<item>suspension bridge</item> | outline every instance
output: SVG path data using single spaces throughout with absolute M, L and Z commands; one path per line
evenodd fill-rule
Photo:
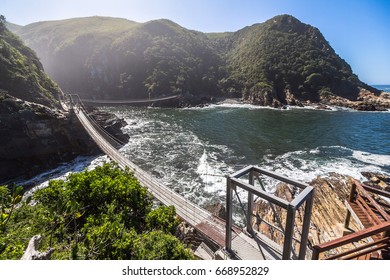
M 137 99 L 129 100 L 131 99 L 121 100 L 114 100 L 94 99 L 81 99 L 82 103 L 86 105 L 95 105 L 93 106 L 102 105 L 141 105 L 154 103 L 168 101 L 176 99 L 180 97 L 180 95 L 170 95 L 172 96 L 167 96 L 152 98 L 141 99 Z
M 213 215 L 161 183 L 150 174 L 146 172 L 119 152 L 120 143 L 102 128 L 89 116 L 83 103 L 78 95 L 70 95 L 70 106 L 84 128 L 104 153 L 124 169 L 129 168 L 142 185 L 148 188 L 154 197 L 165 205 L 173 205 L 176 209 L 176 214 L 193 227 L 215 245 L 219 248 L 223 259 L 291 259 L 292 238 L 294 222 L 289 222 L 286 226 L 285 243 L 284 248 L 265 236 L 251 229 L 253 193 L 265 200 L 274 202 L 279 206 L 288 210 L 288 215 L 294 217 L 296 211 L 307 199 L 305 219 L 310 219 L 310 212 L 313 192 L 312 188 L 275 174 L 256 167 L 248 167 L 232 175 L 227 178 L 227 221 Z M 275 197 L 264 191 L 253 187 L 253 176 L 261 173 L 287 183 L 295 184 L 304 191 L 291 204 Z M 233 212 L 232 201 L 233 191 L 237 194 L 236 188 L 241 188 L 249 192 L 248 207 L 246 211 L 246 230 L 233 225 Z M 307 236 L 301 240 L 300 260 L 305 258 L 307 240 Z M 240 177 L 250 172 L 249 184 L 241 181 Z M 308 231 L 308 224 L 306 220 L 304 231 Z

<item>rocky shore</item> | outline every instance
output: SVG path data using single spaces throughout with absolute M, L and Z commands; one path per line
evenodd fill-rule
M 152 106 L 185 108 L 194 107 L 205 107 L 212 104 L 246 104 L 269 107 L 281 109 L 285 109 L 289 106 L 304 107 L 308 107 L 320 110 L 330 110 L 334 107 L 340 107 L 360 111 L 390 111 L 390 93 L 387 92 L 375 93 L 362 88 L 361 87 L 357 100 L 352 100 L 331 94 L 323 97 L 317 102 L 306 100 L 300 100 L 295 98 L 293 94 L 286 92 L 286 97 L 284 102 L 282 102 L 276 98 L 268 96 L 268 98 L 263 96 L 251 95 L 250 98 L 232 98 L 208 96 L 195 96 L 187 93 L 176 99 L 161 103 L 152 104 Z
M 309 237 L 309 247 L 330 241 L 347 234 L 361 229 L 358 223 L 352 219 L 347 229 L 344 226 L 347 210 L 345 202 L 350 193 L 352 177 L 333 172 L 320 176 L 307 183 L 315 188 L 315 195 L 313 205 Z M 268 223 L 272 224 L 278 227 L 284 227 L 286 220 L 286 211 L 278 206 L 271 208 L 267 202 L 261 200 L 257 200 L 254 205 L 253 213 L 254 217 L 260 217 L 253 219 L 252 224 L 254 229 L 282 246 L 284 238 L 284 234 L 267 224 Z M 184 222 L 179 226 L 177 236 L 194 250 L 203 242 L 213 249 L 213 245 L 193 228 Z M 387 191 L 390 191 L 390 177 L 384 174 L 368 172 L 361 172 L 366 179 L 363 183 L 367 185 Z M 294 236 L 293 245 L 295 252 L 299 252 L 299 244 L 294 240 L 300 240 L 304 213 L 300 208 L 296 215 L 296 225 L 294 229 Z M 279 183 L 276 188 L 275 195 L 288 201 L 292 200 L 294 196 L 294 190 L 284 183 Z M 225 208 L 222 203 L 216 203 L 205 208 L 214 215 L 226 220 L 226 213 Z M 381 204 L 386 204 L 390 206 L 390 202 L 382 200 L 379 196 L 374 199 L 381 200 Z M 346 245 L 340 249 L 343 250 L 348 249 L 350 245 Z M 307 258 L 310 258 L 310 252 Z
M 0 184 L 5 184 L 10 183 L 16 179 L 24 179 L 29 178 L 54 167 L 61 163 L 71 160 L 80 155 L 88 155 L 99 154 L 100 150 L 85 131 L 74 114 L 57 109 L 53 109 L 43 105 L 18 99 L 9 95 L 3 94 L 0 99 L 0 146 L 2 147 L 0 151 Z M 96 120 L 110 132 L 123 141 L 127 141 L 126 135 L 123 135 L 120 128 L 124 125 L 123 120 L 119 120 L 113 115 L 103 113 L 93 110 L 92 117 L 96 115 Z
M 337 106 L 344 107 L 360 111 L 386 111 L 390 109 L 390 93 L 382 92 L 379 96 L 367 90 L 361 89 L 358 99 L 356 101 L 352 101 L 344 98 L 335 96 L 325 99 L 323 103 L 333 106 Z
M 348 228 L 344 227 L 347 210 L 345 203 L 350 194 L 352 177 L 343 175 L 336 173 L 330 173 L 319 177 L 312 180 L 309 184 L 315 188 L 315 193 L 313 205 L 309 235 L 309 247 L 330 241 L 350 233 L 361 229 L 358 223 L 352 219 Z M 283 226 L 286 220 L 286 212 L 279 207 L 275 207 L 275 212 L 265 201 L 259 201 L 255 203 L 253 214 L 270 223 L 275 224 L 275 221 L 280 220 Z M 381 189 L 388 191 L 390 184 L 390 177 L 386 175 L 367 172 L 361 174 L 368 179 L 362 183 Z M 282 244 L 284 236 L 281 232 L 276 230 L 260 220 L 256 218 L 253 222 L 254 229 L 264 234 L 279 244 Z M 276 188 L 275 195 L 284 199 L 291 201 L 294 196 L 294 192 L 288 185 L 280 183 Z M 300 237 L 304 215 L 302 209 L 298 209 L 296 217 L 296 225 L 294 229 L 294 238 L 300 241 Z M 299 244 L 294 241 L 293 244 L 295 251 L 299 251 Z M 349 248 L 346 244 L 341 250 Z M 390 204 L 378 197 L 385 204 Z

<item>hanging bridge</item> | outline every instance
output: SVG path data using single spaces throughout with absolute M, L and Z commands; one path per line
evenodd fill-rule
M 136 99 L 130 100 L 131 99 L 121 100 L 114 100 L 94 99 L 81 99 L 82 103 L 86 105 L 96 105 L 94 106 L 101 105 L 120 105 L 118 104 L 125 105 L 141 105 L 167 101 L 176 99 L 180 97 L 180 95 L 173 95 L 169 96 L 165 96 L 153 98 L 140 99 Z
M 251 230 L 253 193 L 266 200 L 274 202 L 279 206 L 287 210 L 290 217 L 294 217 L 296 209 L 300 206 L 309 198 L 306 204 L 305 217 L 310 219 L 310 215 L 313 191 L 311 187 L 293 181 L 289 179 L 255 167 L 245 168 L 227 178 L 227 210 L 228 216 L 226 221 L 215 216 L 164 185 L 151 175 L 124 156 L 119 152 L 120 143 L 102 128 L 89 116 L 83 103 L 78 95 L 70 95 L 71 107 L 82 125 L 100 149 L 123 169 L 128 168 L 132 171 L 141 184 L 147 188 L 155 198 L 165 205 L 173 205 L 178 215 L 220 249 L 223 259 L 291 259 L 293 228 L 294 224 L 290 221 L 286 226 L 285 243 L 284 248 L 262 234 Z M 270 176 L 282 181 L 293 184 L 304 190 L 291 204 L 269 194 L 264 190 L 258 190 L 253 187 L 253 176 L 260 173 Z M 249 192 L 250 201 L 246 213 L 247 229 L 242 229 L 233 225 L 232 218 L 233 214 L 232 199 L 233 192 L 239 187 Z M 301 251 L 298 258 L 305 259 L 307 237 L 301 240 Z M 249 184 L 244 183 L 238 179 L 250 171 L 250 180 Z M 305 222 L 304 231 L 308 231 L 308 223 Z

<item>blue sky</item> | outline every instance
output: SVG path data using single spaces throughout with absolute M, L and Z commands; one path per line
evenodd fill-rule
M 121 17 L 140 22 L 162 18 L 168 18 L 187 28 L 205 32 L 236 31 L 248 25 L 261 22 L 280 14 L 291 14 L 303 22 L 310 24 L 320 29 L 337 53 L 350 64 L 354 72 L 363 81 L 369 84 L 390 84 L 390 0 L 244 0 L 192 0 L 108 0 L 104 1 L 94 0 L 0 0 L 0 14 L 4 14 L 8 21 L 18 24 L 23 25 L 38 21 L 52 20 L 96 15 L 117 17 Z

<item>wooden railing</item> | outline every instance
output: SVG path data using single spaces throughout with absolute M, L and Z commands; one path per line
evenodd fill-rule
M 382 237 L 376 241 L 368 243 L 353 249 L 348 250 L 344 252 L 330 256 L 324 259 L 355 259 L 361 256 L 369 254 L 385 248 L 390 246 L 390 222 L 385 222 L 385 223 L 368 228 L 331 241 L 313 247 L 313 252 L 312 259 L 318 260 L 321 253 L 343 246 L 350 243 L 359 241 L 365 238 L 371 237 L 381 233 Z
M 322 259 L 328 259 L 326 260 L 341 259 L 357 259 L 364 256 L 368 258 L 374 253 L 383 249 L 390 248 L 390 224 L 389 205 L 384 203 L 378 202 L 373 198 L 371 194 L 375 194 L 390 198 L 390 193 L 385 191 L 361 184 L 357 181 L 353 180 L 350 194 L 347 202 L 348 210 L 345 223 L 345 227 L 348 228 L 351 215 L 354 207 L 360 211 L 360 216 L 364 217 L 367 221 L 361 223 L 367 228 L 348 235 L 313 247 L 313 252 L 312 259 L 319 259 L 320 254 L 340 247 L 349 244 L 367 239 L 364 244 L 352 249 L 350 249 L 340 253 L 335 253 Z M 355 219 L 359 219 L 359 215 L 353 212 Z M 364 223 L 368 224 L 370 226 L 365 226 Z

